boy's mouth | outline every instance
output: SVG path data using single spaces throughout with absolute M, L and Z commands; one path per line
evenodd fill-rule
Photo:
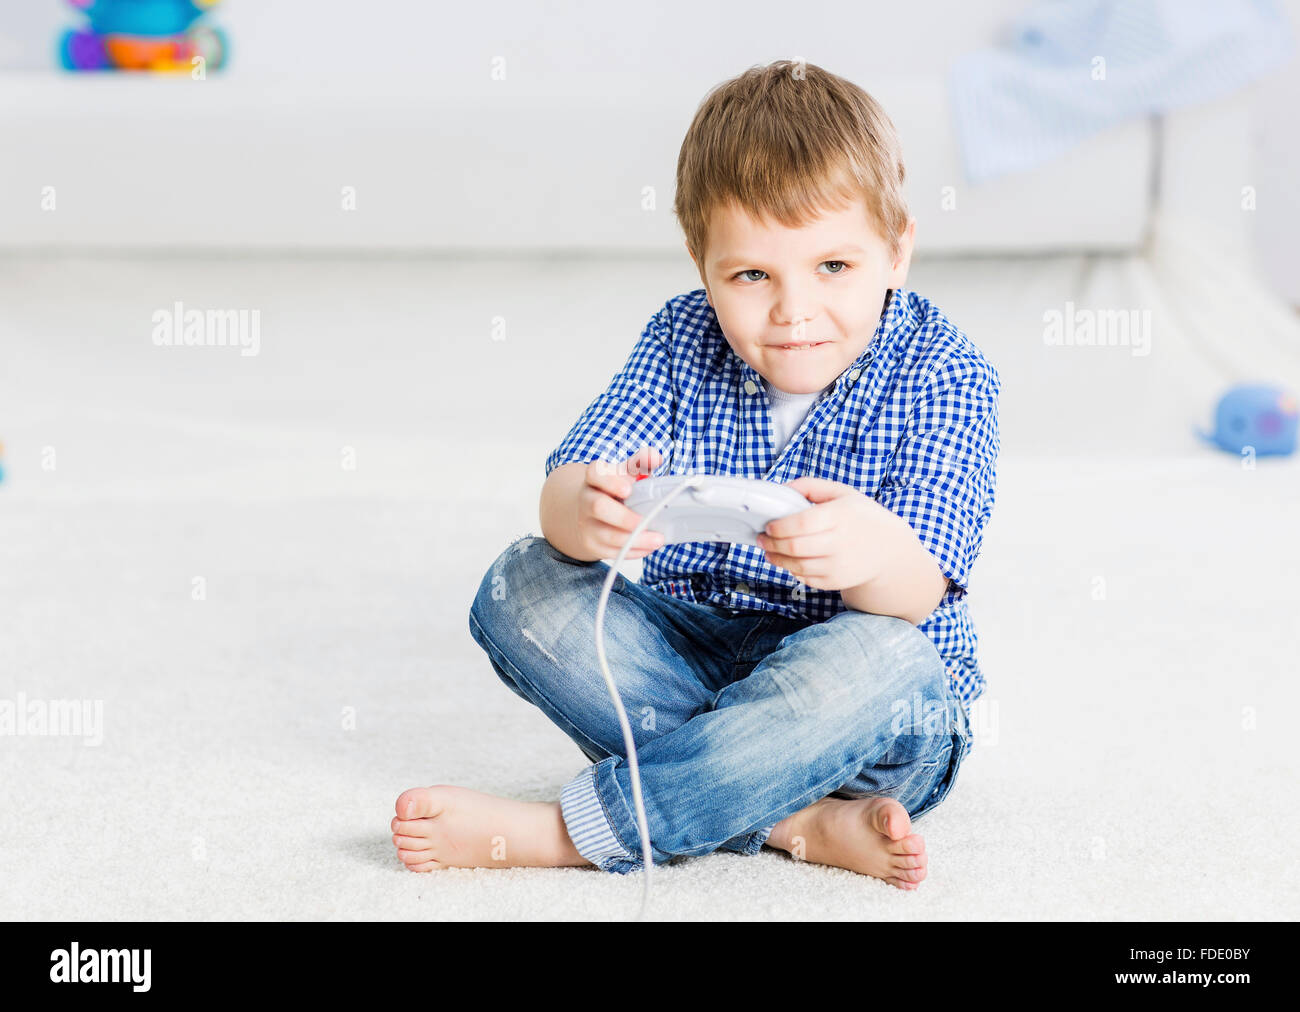
M 794 351 L 803 351 L 821 346 L 828 342 L 809 342 L 811 343 L 780 345 L 772 346 L 779 350 Z

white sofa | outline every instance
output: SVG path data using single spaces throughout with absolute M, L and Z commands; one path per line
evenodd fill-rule
M 7 156 L 0 161 L 0 243 L 7 247 L 478 250 L 673 251 L 682 243 L 671 209 L 677 151 L 699 98 L 683 96 L 654 100 L 625 92 L 543 99 L 458 97 L 429 80 L 423 88 L 356 91 L 343 85 L 303 78 L 269 81 L 216 75 L 204 80 L 26 72 L 0 76 L 0 119 Z M 1154 136 L 1149 124 L 1132 122 L 1083 144 L 1067 158 L 1030 174 L 968 187 L 962 176 L 944 78 L 936 74 L 889 78 L 871 89 L 896 121 L 904 143 L 909 195 L 925 250 L 935 253 L 1134 248 L 1144 237 Z M 42 209 L 42 192 L 54 186 L 58 212 Z M 344 187 L 354 187 L 355 210 L 344 210 Z

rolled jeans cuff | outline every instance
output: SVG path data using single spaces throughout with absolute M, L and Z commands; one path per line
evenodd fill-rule
M 596 788 L 596 765 L 585 768 L 562 788 L 560 798 L 562 815 L 567 831 L 574 846 L 585 859 L 605 871 L 620 870 L 630 861 L 639 868 L 638 856 L 628 851 L 615 834 L 608 814 Z M 603 761 L 613 762 L 612 758 Z
M 748 856 L 758 854 L 775 827 L 774 825 L 757 830 L 750 834 L 743 846 L 737 852 Z

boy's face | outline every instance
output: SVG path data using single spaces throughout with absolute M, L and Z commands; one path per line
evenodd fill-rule
M 712 212 L 705 263 L 696 265 L 723 333 L 736 354 L 775 387 L 789 393 L 816 393 L 835 380 L 864 350 L 876 332 L 887 290 L 901 286 L 907 276 L 915 230 L 914 218 L 900 239 L 900 254 L 896 257 L 871 225 L 864 202 L 859 198 L 846 210 L 829 212 L 802 228 L 790 229 L 776 223 L 760 223 L 734 205 Z M 786 350 L 790 344 L 808 345 Z

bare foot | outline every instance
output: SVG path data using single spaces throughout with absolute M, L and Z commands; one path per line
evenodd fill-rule
M 778 823 L 766 841 L 767 845 L 792 853 L 796 858 L 843 868 L 882 879 L 901 889 L 916 889 L 926 874 L 927 857 L 923 837 L 910 833 L 910 818 L 905 808 L 896 800 L 889 798 L 840 799 L 827 796 Z
M 441 785 L 407 790 L 399 796 L 391 826 L 398 856 L 411 871 L 421 872 L 450 867 L 549 867 L 590 865 L 573 846 L 564 824 L 559 803 L 519 802 L 456 786 Z

